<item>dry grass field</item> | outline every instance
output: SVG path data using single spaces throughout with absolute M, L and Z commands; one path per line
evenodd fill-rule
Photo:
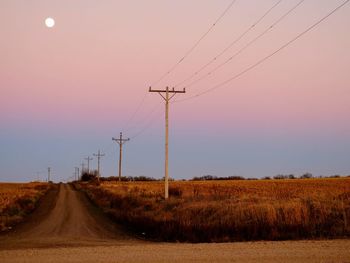
M 36 204 L 39 199 L 49 188 L 49 183 L 0 183 L 0 232 L 8 229 L 15 224 L 23 220 L 23 217 L 34 209 Z
M 129 227 L 147 238 L 168 241 L 211 242 L 252 240 L 280 240 L 293 239 L 349 237 L 350 233 L 349 221 L 350 217 L 350 178 L 336 178 L 332 179 L 263 180 L 211 181 L 176 181 L 170 183 L 170 197 L 168 201 L 163 200 L 163 182 L 104 182 L 99 185 L 83 184 L 77 185 L 87 193 L 91 200 L 101 207 L 117 221 Z

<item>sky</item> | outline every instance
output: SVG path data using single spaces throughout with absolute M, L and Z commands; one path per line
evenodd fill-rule
M 106 155 L 101 160 L 101 176 L 112 176 L 117 174 L 119 147 L 112 139 L 121 132 L 131 139 L 123 147 L 123 175 L 162 178 L 164 174 L 164 100 L 156 93 L 149 93 L 148 88 L 164 89 L 168 86 L 186 90 L 186 94 L 176 94 L 170 106 L 170 121 L 169 162 L 170 176 L 176 179 L 186 179 L 203 175 L 228 176 L 235 175 L 258 178 L 280 174 L 300 175 L 307 172 L 317 175 L 350 174 L 350 78 L 349 74 L 350 62 L 350 4 L 346 5 L 305 35 L 253 69 L 212 91 L 196 97 L 231 78 L 275 51 L 345 1 L 337 0 L 305 0 L 293 9 L 300 0 L 266 0 L 237 0 L 224 12 L 233 0 L 210 1 L 206 0 L 177 1 L 163 0 L 138 1 L 56 0 L 0 0 L 0 181 L 21 181 L 46 180 L 48 167 L 52 167 L 52 179 L 57 182 L 71 180 L 76 166 L 80 167 L 85 158 L 100 150 Z M 52 17 L 56 22 L 54 27 L 49 28 L 44 25 L 46 17 Z M 220 56 L 216 56 L 249 29 L 249 31 Z M 213 73 L 208 74 L 230 57 L 234 57 Z M 94 157 L 89 167 L 95 169 L 98 163 Z M 276 6 L 262 20 L 256 23 L 272 6 Z M 196 74 L 199 69 L 213 59 L 212 63 Z M 204 79 L 190 84 L 200 77 Z M 185 59 L 176 64 L 186 54 Z

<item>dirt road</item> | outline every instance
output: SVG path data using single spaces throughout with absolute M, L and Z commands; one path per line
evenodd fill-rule
M 68 246 L 94 245 L 109 244 L 121 242 L 125 243 L 129 241 L 140 242 L 135 238 L 128 234 L 119 226 L 115 224 L 95 207 L 91 204 L 84 194 L 73 189 L 70 185 L 64 184 L 60 184 L 56 191 L 51 191 L 26 223 L 20 226 L 7 236 L 0 238 L 0 248 L 24 248 Z
M 29 217 L 27 222 L 14 229 L 10 234 L 0 237 L 0 262 L 212 262 L 306 262 L 350 262 L 350 240 L 310 241 L 262 242 L 244 242 L 216 244 L 194 244 L 156 243 L 143 241 L 125 232 L 123 228 L 113 223 L 88 201 L 83 194 L 74 190 L 68 185 L 61 184 L 56 191 L 52 191 L 48 194 L 35 212 Z

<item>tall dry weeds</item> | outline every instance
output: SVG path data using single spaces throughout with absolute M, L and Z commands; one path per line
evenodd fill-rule
M 170 197 L 168 201 L 163 201 L 163 184 L 159 182 L 136 182 L 122 183 L 112 182 L 104 183 L 99 186 L 85 185 L 83 187 L 93 201 L 104 209 L 119 222 L 129 226 L 138 233 L 144 233 L 145 237 L 169 241 L 209 242 L 217 241 L 254 240 L 275 240 L 309 238 L 328 238 L 350 236 L 348 222 L 350 215 L 350 178 L 341 178 L 339 179 L 284 180 L 236 181 L 182 182 L 172 182 L 170 188 Z
M 10 229 L 14 225 L 18 223 L 23 220 L 24 216 L 28 214 L 34 210 L 38 201 L 40 197 L 44 195 L 49 188 L 49 183 L 26 183 L 22 184 L 16 183 L 0 183 L 0 231 L 4 231 Z

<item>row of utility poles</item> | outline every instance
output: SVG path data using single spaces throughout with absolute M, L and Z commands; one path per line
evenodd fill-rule
M 149 92 L 157 93 L 164 99 L 165 103 L 165 167 L 164 174 L 165 172 L 164 179 L 164 196 L 167 200 L 169 196 L 169 167 L 168 169 L 169 163 L 169 108 L 170 100 L 177 94 L 182 93 L 186 93 L 185 88 L 182 90 L 175 90 L 174 88 L 170 89 L 167 86 L 165 90 L 153 89 L 149 86 Z M 121 181 L 122 175 L 122 152 L 123 146 L 126 142 L 130 140 L 129 138 L 123 138 L 122 132 L 120 132 L 119 138 L 112 138 L 112 140 L 116 142 L 119 146 L 119 154 L 118 173 L 119 181 Z M 100 175 L 100 158 L 104 156 L 99 150 L 97 154 L 92 154 L 97 157 L 98 163 L 98 180 Z M 89 166 L 92 159 L 89 155 L 85 160 L 87 160 L 87 170 L 89 173 Z M 83 173 L 84 169 L 84 161 L 82 164 L 81 173 Z M 79 168 L 75 167 L 75 175 L 77 170 L 79 175 Z
M 51 180 L 51 170 L 52 172 L 51 167 L 48 167 L 47 170 L 47 180 L 46 178 L 47 182 L 50 182 Z M 44 172 L 38 172 L 37 171 L 36 176 L 37 181 L 40 181 L 40 179 L 39 175 Z
M 85 171 L 88 173 L 90 173 L 90 161 L 94 160 L 93 159 L 92 157 L 88 156 L 87 157 L 83 159 L 87 161 L 87 169 L 85 169 L 85 165 L 84 160 L 81 164 L 81 176 Z M 102 151 L 98 150 L 98 153 L 93 153 L 93 156 L 97 157 L 97 176 L 99 181 L 100 173 L 100 161 L 103 156 L 105 156 L 106 155 L 100 152 Z M 74 176 L 75 180 L 79 179 L 79 167 L 74 167 Z
M 118 169 L 118 173 L 119 181 L 121 181 L 122 175 L 122 152 L 123 146 L 126 142 L 130 140 L 129 138 L 123 138 L 123 135 L 121 131 L 118 139 L 113 137 L 112 140 L 116 142 L 119 146 L 119 156 Z M 93 154 L 94 157 L 97 157 L 97 172 L 98 180 L 100 179 L 101 171 L 101 161 L 100 163 L 101 158 L 105 156 L 99 149 L 98 152 Z M 86 171 L 90 173 L 90 163 L 93 159 L 93 158 L 89 156 L 83 159 L 87 161 L 87 170 L 86 170 L 85 169 L 85 165 L 84 160 L 81 164 L 81 175 Z M 75 180 L 79 179 L 79 167 L 74 167 L 74 176 Z

